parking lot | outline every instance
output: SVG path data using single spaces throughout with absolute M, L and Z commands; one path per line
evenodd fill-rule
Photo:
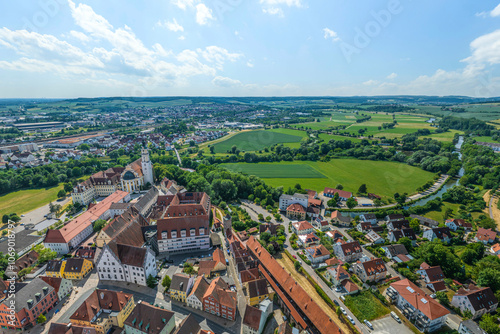
M 403 324 L 400 324 L 389 315 L 385 317 L 377 320 L 370 321 L 373 325 L 374 329 L 372 333 L 377 334 L 391 334 L 395 333 L 402 334 L 414 334 L 411 330 Z

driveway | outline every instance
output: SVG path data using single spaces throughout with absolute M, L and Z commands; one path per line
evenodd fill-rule
M 373 334 L 395 334 L 393 333 L 402 334 L 414 334 L 411 330 L 403 324 L 400 324 L 389 315 L 384 318 L 376 320 L 370 321 L 374 328 Z M 362 325 L 366 328 L 366 325 Z

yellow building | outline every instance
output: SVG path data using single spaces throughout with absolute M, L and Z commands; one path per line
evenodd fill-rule
M 46 269 L 45 276 L 51 277 L 64 278 L 63 274 L 66 262 L 61 260 L 49 260 L 47 264 Z
M 63 272 L 63 277 L 67 279 L 76 279 L 74 280 L 82 279 L 88 275 L 92 271 L 94 264 L 89 260 L 81 258 L 71 258 L 66 261 Z
M 175 300 L 181 301 L 182 302 L 186 302 L 187 295 L 189 294 L 194 283 L 194 278 L 188 275 L 184 274 L 174 274 L 172 277 L 171 283 L 169 291 L 170 291 L 170 297 Z
M 133 295 L 115 291 L 97 289 L 83 302 L 70 318 L 70 322 L 75 325 L 90 327 L 95 328 L 98 334 L 106 334 L 112 326 L 123 328 L 125 321 L 132 312 L 135 306 Z
M 258 280 L 251 281 L 246 283 L 247 292 L 248 296 L 248 301 L 249 305 L 254 306 L 259 304 L 259 303 L 267 298 L 273 300 L 274 295 L 274 291 L 268 286 L 266 279 L 256 279 Z

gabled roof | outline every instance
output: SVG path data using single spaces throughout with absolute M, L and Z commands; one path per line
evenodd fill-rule
M 476 237 L 478 240 L 485 241 L 494 240 L 496 237 L 496 232 L 491 229 L 485 229 L 480 227 L 477 232 Z
M 121 292 L 102 289 L 96 289 L 77 309 L 69 318 L 78 321 L 86 321 L 90 322 L 99 312 L 100 310 L 121 311 L 127 304 L 132 297 L 132 295 Z
M 422 269 L 426 274 L 430 281 L 434 281 L 443 280 L 445 277 L 443 272 L 440 266 L 434 266 L 428 268 Z
M 356 253 L 362 253 L 362 250 L 360 245 L 358 241 L 350 241 L 352 242 L 347 242 L 343 244 L 340 245 L 340 247 L 344 255 L 350 255 Z
M 66 264 L 64 270 L 64 272 L 75 273 L 79 273 L 82 271 L 85 259 L 79 258 L 70 258 L 66 260 Z
M 190 276 L 185 274 L 179 273 L 172 275 L 172 278 L 170 288 L 172 290 L 187 292 L 189 280 L 190 280 Z
M 365 272 L 368 276 L 374 275 L 378 273 L 386 272 L 388 270 L 387 269 L 383 260 L 379 258 L 378 258 L 360 263 L 363 268 Z
M 236 292 L 229 289 L 229 285 L 226 283 L 224 281 L 221 277 L 218 277 L 212 281 L 204 296 L 203 295 L 203 299 L 210 297 L 217 301 L 220 305 L 224 305 L 233 309 L 238 305 L 236 300 L 237 296 Z
M 290 204 L 286 209 L 286 211 L 290 211 L 294 212 L 305 213 L 306 211 L 306 209 L 301 204 L 297 203 L 292 203 L 294 204 Z
M 408 253 L 408 252 L 405 246 L 401 244 L 394 244 L 390 245 L 382 246 L 382 248 L 386 249 L 392 257 L 399 255 L 407 255 Z
M 259 296 L 263 296 L 268 294 L 267 283 L 266 279 L 260 279 L 252 281 L 251 281 L 247 283 L 248 285 L 248 293 L 250 298 L 253 298 Z
M 95 328 L 93 327 L 87 327 L 75 325 L 71 323 L 56 323 L 52 322 L 50 326 L 48 332 L 48 334 L 95 334 L 97 333 Z
M 203 297 L 207 290 L 210 284 L 205 278 L 204 276 L 198 276 L 195 281 L 192 289 L 189 295 L 190 296 L 194 295 L 199 301 L 203 301 Z
M 316 245 L 318 246 L 313 246 L 306 249 L 307 252 L 314 258 L 316 258 L 330 255 L 330 253 L 326 247 L 322 245 Z
M 174 312 L 163 309 L 152 305 L 148 303 L 143 301 L 139 301 L 133 310 L 124 322 L 124 324 L 141 332 L 149 334 L 159 334 L 164 328 L 170 320 L 174 316 Z
M 442 317 L 450 313 L 447 309 L 440 304 L 425 293 L 413 283 L 407 279 L 404 279 L 390 284 L 390 286 L 398 292 L 400 296 L 408 302 L 414 307 L 422 312 L 427 317 L 432 320 Z
M 118 258 L 122 264 L 128 265 L 136 267 L 143 267 L 146 259 L 147 254 L 147 250 L 146 248 L 131 246 L 122 244 L 118 244 L 114 240 L 107 245 L 110 249 Z
M 333 194 L 338 193 L 340 198 L 348 198 L 352 197 L 352 194 L 353 193 L 342 190 L 331 188 L 325 187 L 324 190 L 324 194 Z
M 63 262 L 62 260 L 50 260 L 47 262 L 46 271 L 47 272 L 60 272 Z
M 353 282 L 350 279 L 346 279 L 342 281 L 341 284 L 348 293 L 351 293 L 360 290 L 358 286 Z
M 172 334 L 197 334 L 200 332 L 201 328 L 197 321 L 192 313 L 188 313 L 190 314 L 185 318 L 182 321 L 175 332 Z
M 477 311 L 484 309 L 489 310 L 498 303 L 498 301 L 490 287 L 485 287 L 481 288 L 473 285 L 469 285 L 468 289 L 460 288 L 454 296 L 466 296 L 469 300 L 474 310 Z
M 56 293 L 60 292 L 59 291 L 60 286 L 62 282 L 63 278 L 52 277 L 44 276 L 39 276 L 40 278 L 55 289 Z
M 256 331 L 258 331 L 260 326 L 260 322 L 262 314 L 262 311 L 259 309 L 247 304 L 246 306 L 245 313 L 243 319 L 243 325 L 244 325 Z
M 295 229 L 299 231 L 307 230 L 309 229 L 313 229 L 313 227 L 309 222 L 305 221 L 301 221 L 292 224 Z

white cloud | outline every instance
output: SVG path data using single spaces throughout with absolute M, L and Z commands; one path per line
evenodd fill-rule
M 391 79 L 390 80 L 394 79 L 398 76 L 396 72 L 395 74 L 394 72 L 387 76 L 387 79 Z
M 183 26 L 180 25 L 174 17 L 173 21 L 158 21 L 156 24 L 156 26 L 168 29 L 169 30 L 175 32 L 183 32 L 184 30 Z
M 215 63 L 218 69 L 222 70 L 223 65 L 226 61 L 234 62 L 244 55 L 240 53 L 231 53 L 226 49 L 221 47 L 215 46 L 209 46 L 204 49 L 197 49 L 197 52 L 207 61 L 211 63 Z
M 259 0 L 260 4 L 263 4 L 263 9 L 262 7 L 263 12 L 270 15 L 274 15 L 279 17 L 282 18 L 284 17 L 284 12 L 282 8 L 283 6 L 300 8 L 304 7 L 302 0 Z
M 86 43 L 90 41 L 91 40 L 90 37 L 85 34 L 84 33 L 72 30 L 71 32 L 70 30 L 70 35 L 75 38 L 79 40 L 84 43 Z
M 370 86 L 378 84 L 378 81 L 374 80 L 369 80 L 364 82 L 363 81 L 363 85 Z
M 500 29 L 481 36 L 472 41 L 470 45 L 472 52 L 471 56 L 461 61 L 469 63 L 469 68 L 482 68 L 486 64 L 492 65 L 495 64 L 500 64 Z
M 212 10 L 202 3 L 196 5 L 196 22 L 200 25 L 204 25 L 208 24 L 210 20 L 215 20 L 215 19 L 212 13 Z
M 172 0 L 171 2 L 178 7 L 183 10 L 187 10 L 185 9 L 189 7 L 194 7 L 194 5 L 197 0 Z
M 500 16 L 500 4 L 496 6 L 490 13 L 490 14 L 492 17 L 496 17 Z
M 271 7 L 269 8 L 265 8 L 264 7 L 263 12 L 270 15 L 275 15 L 281 18 L 284 17 L 284 13 L 282 9 L 277 7 Z
M 337 32 L 334 31 L 328 28 L 324 28 L 323 30 L 324 34 L 324 38 L 327 39 L 331 39 L 335 42 L 340 41 L 340 37 L 339 39 Z
M 217 76 L 212 80 L 212 84 L 216 85 L 214 86 L 225 87 L 231 87 L 240 86 L 242 85 L 241 81 L 229 78 L 227 77 Z
M 183 35 L 182 35 L 177 38 L 180 40 L 185 40 L 185 36 Z
M 248 60 L 246 64 L 247 66 L 248 67 L 253 68 L 254 66 L 253 62 L 249 61 Z

